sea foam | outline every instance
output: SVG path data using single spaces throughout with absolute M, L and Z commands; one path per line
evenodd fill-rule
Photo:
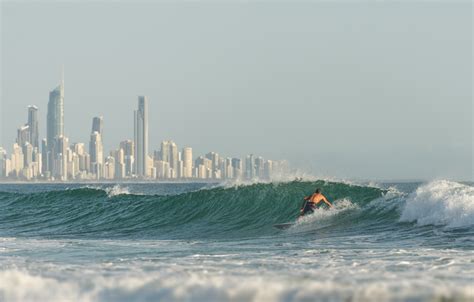
M 444 180 L 437 180 L 419 187 L 416 191 L 410 194 L 407 199 L 400 218 L 401 222 L 415 222 L 419 225 L 443 225 L 449 228 L 467 227 L 474 224 L 474 187 L 455 182 Z

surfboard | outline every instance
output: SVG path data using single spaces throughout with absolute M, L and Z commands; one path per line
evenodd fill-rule
M 278 224 L 274 224 L 273 227 L 280 229 L 286 229 L 294 225 L 296 223 L 289 222 L 291 223 L 284 223 Z

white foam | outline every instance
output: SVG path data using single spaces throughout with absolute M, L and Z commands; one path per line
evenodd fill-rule
M 414 192 L 408 196 L 405 206 L 400 217 L 400 221 L 405 222 L 415 222 L 419 225 L 443 225 L 450 228 L 463 227 L 474 225 L 474 187 L 446 180 L 437 180 L 421 186 Z
M 350 199 L 345 198 L 343 199 L 333 201 L 333 207 L 328 210 L 315 210 L 313 214 L 303 216 L 301 219 L 299 219 L 294 227 L 289 229 L 291 231 L 298 231 L 324 227 L 330 224 L 330 219 L 335 216 L 341 213 L 346 211 L 359 209 L 359 205 L 352 203 Z
M 127 195 L 131 194 L 128 188 L 127 187 L 123 187 L 117 184 L 112 187 L 105 188 L 104 191 L 107 193 L 108 197 L 112 197 L 120 195 Z
M 39 258 L 24 257 L 24 252 L 9 256 L 0 254 L 0 302 L 31 301 L 82 301 L 86 302 L 103 301 L 309 301 L 315 300 L 332 301 L 429 301 L 450 300 L 471 301 L 474 297 L 472 289 L 472 278 L 474 267 L 471 251 L 464 250 L 409 247 L 383 248 L 377 243 L 370 245 L 366 242 L 359 245 L 355 242 L 344 243 L 345 239 L 329 237 L 286 246 L 284 251 L 270 246 L 252 250 L 236 250 L 229 253 L 222 251 L 213 243 L 204 249 L 202 244 L 194 251 L 186 241 L 159 241 L 141 240 L 130 242 L 109 240 L 87 241 L 87 248 L 93 253 L 79 250 L 86 242 L 69 239 L 55 240 L 21 239 L 1 241 L 6 247 L 14 246 L 24 251 L 39 251 Z M 56 240 L 56 246 L 68 245 L 73 253 L 63 258 L 68 252 L 53 245 Z M 188 250 L 184 255 L 170 253 L 170 248 L 180 252 Z M 341 208 L 351 208 L 349 203 L 341 203 Z M 57 251 L 45 259 L 46 251 Z M 353 248 L 341 248 L 343 244 Z M 59 250 L 64 251 L 57 256 Z
M 357 285 L 332 279 L 330 275 L 324 280 L 314 281 L 298 277 L 288 278 L 267 275 L 237 276 L 230 274 L 217 274 L 204 270 L 197 272 L 175 272 L 167 270 L 138 276 L 134 274 L 118 276 L 88 276 L 88 281 L 78 275 L 78 279 L 52 277 L 35 274 L 21 270 L 9 270 L 0 272 L 0 296 L 4 302 L 31 301 L 82 301 L 86 302 L 99 301 L 311 301 L 315 299 L 329 301 L 388 301 L 415 300 L 439 300 L 446 298 L 470 300 L 474 297 L 468 285 L 464 284 L 452 286 L 436 280 L 432 283 L 421 280 L 400 280 L 396 278 L 385 278 L 386 280 L 373 280 L 369 283 L 361 283 Z

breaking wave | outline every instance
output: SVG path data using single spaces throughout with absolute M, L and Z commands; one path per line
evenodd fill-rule
M 474 225 L 474 187 L 450 181 L 443 180 L 439 181 L 435 181 L 419 187 L 408 198 L 400 219 L 402 221 L 415 222 L 419 225 L 443 225 L 451 228 L 468 227 Z
M 14 193 L 0 192 L 0 235 L 7 236 L 112 237 L 133 237 L 166 239 L 264 236 L 282 233 L 271 226 L 276 223 L 296 221 L 303 196 L 310 194 L 317 186 L 336 206 L 329 211 L 320 211 L 299 221 L 288 233 L 305 232 L 330 227 L 331 232 L 344 232 L 356 227 L 371 230 L 401 227 L 408 222 L 417 225 L 439 225 L 451 228 L 472 226 L 474 219 L 474 187 L 447 181 L 437 181 L 422 185 L 413 193 L 408 195 L 389 189 L 324 181 L 294 181 L 283 183 L 273 183 L 218 187 L 172 195 L 143 195 L 132 193 L 126 188 L 117 185 L 109 188 L 91 187 L 34 193 Z

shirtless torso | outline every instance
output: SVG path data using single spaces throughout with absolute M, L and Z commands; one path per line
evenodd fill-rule
M 304 198 L 305 202 L 306 201 L 301 209 L 300 217 L 301 216 L 303 216 L 308 213 L 312 213 L 316 207 L 318 207 L 323 203 L 327 204 L 331 209 L 332 205 L 327 199 L 324 195 L 318 192 L 316 192 L 311 195 Z

